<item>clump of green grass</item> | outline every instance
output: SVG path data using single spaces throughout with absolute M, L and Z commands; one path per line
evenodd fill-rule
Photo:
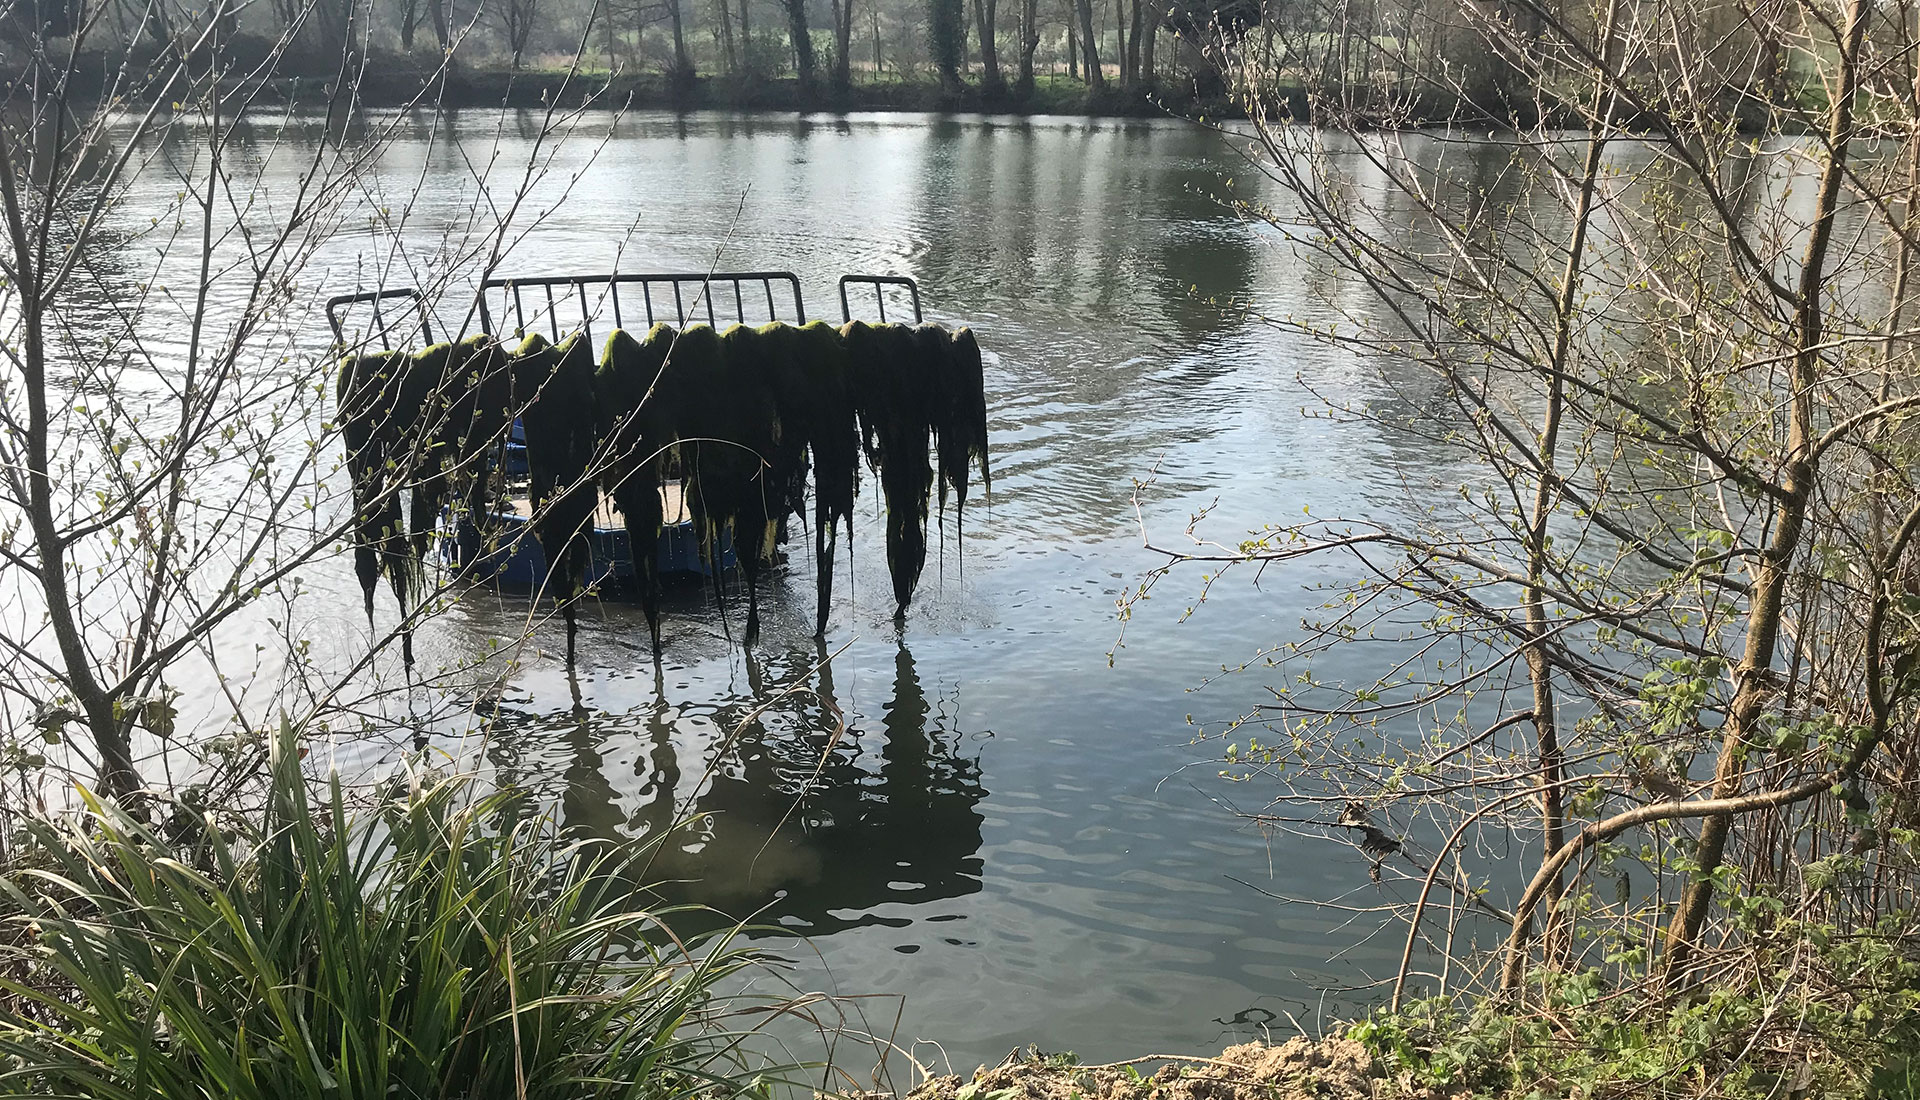
M 546 819 L 515 821 L 509 795 L 477 797 L 462 778 L 425 783 L 350 815 L 337 779 L 316 802 L 301 772 L 294 738 L 284 732 L 274 753 L 266 809 L 257 815 L 221 815 L 174 805 L 167 830 L 150 828 L 115 804 L 88 796 L 80 814 L 32 825 L 33 865 L 0 883 L 16 915 L 0 983 L 0 1094 L 100 1098 L 590 1098 L 766 1095 L 775 1070 L 753 1064 L 739 1035 L 719 1026 L 727 1006 L 714 987 L 751 962 L 725 932 L 701 941 L 677 940 L 662 922 L 671 912 L 632 910 L 628 860 L 566 845 Z

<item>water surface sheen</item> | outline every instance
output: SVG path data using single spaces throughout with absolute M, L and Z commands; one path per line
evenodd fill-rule
M 812 315 L 838 317 L 833 280 L 847 270 L 913 275 L 935 320 L 974 325 L 986 350 L 994 476 L 991 502 L 968 509 L 963 559 L 950 518 L 902 633 L 892 626 L 877 500 L 870 484 L 825 647 L 811 640 L 812 565 L 803 547 L 763 596 L 764 640 L 750 655 L 728 641 L 704 596 L 685 594 L 667 622 L 665 661 L 655 670 L 639 613 L 613 601 L 586 612 L 576 684 L 556 659 L 558 623 L 508 688 L 484 754 L 498 776 L 541 792 L 581 836 L 649 837 L 690 809 L 712 815 L 661 853 L 658 873 L 702 879 L 676 893 L 810 937 L 791 946 L 800 987 L 908 995 L 896 1033 L 892 1004 L 867 1003 L 868 1024 L 901 1040 L 936 1039 L 962 1071 L 1029 1041 L 1099 1060 L 1158 1050 L 1207 1051 L 1270 1022 L 1280 1036 L 1316 1023 L 1325 987 L 1360 983 L 1397 961 L 1397 936 L 1364 917 L 1282 903 L 1235 879 L 1287 897 L 1372 897 L 1365 866 L 1325 839 L 1261 835 L 1228 810 L 1262 808 L 1267 792 L 1218 779 L 1217 748 L 1191 746 L 1187 716 L 1220 719 L 1266 698 L 1257 672 L 1191 692 L 1208 675 L 1290 635 L 1310 600 L 1303 570 L 1220 587 L 1190 621 L 1177 621 L 1201 585 L 1199 569 L 1165 583 L 1137 617 L 1112 668 L 1116 599 L 1159 559 L 1142 549 L 1134 483 L 1158 473 L 1141 515 L 1158 540 L 1178 546 L 1188 514 L 1218 499 L 1211 530 L 1230 539 L 1267 518 L 1401 500 L 1408 461 L 1364 428 L 1302 417 L 1315 389 L 1337 400 L 1368 400 L 1371 375 L 1350 360 L 1224 314 L 1206 299 L 1246 298 L 1277 314 L 1314 310 L 1328 280 L 1218 201 L 1245 166 L 1216 134 L 1176 123 L 881 116 L 827 117 L 626 117 L 605 145 L 578 138 L 559 147 L 538 205 L 544 219 L 510 255 L 502 271 L 706 269 L 792 269 L 800 275 Z M 422 254 L 473 206 L 475 161 L 499 136 L 507 163 L 529 146 L 533 116 L 467 113 L 431 144 L 424 123 L 382 158 L 383 187 L 424 187 L 407 232 Z M 420 639 L 425 661 L 451 659 L 519 629 L 526 603 L 474 594 Z M 341 630 L 352 632 L 358 600 L 342 570 Z

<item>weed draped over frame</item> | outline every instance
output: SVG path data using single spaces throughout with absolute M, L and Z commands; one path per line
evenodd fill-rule
M 483 513 L 486 495 L 485 454 L 512 420 L 504 353 L 489 336 L 474 336 L 457 345 L 440 343 L 413 354 L 391 351 L 344 357 L 340 363 L 336 396 L 355 502 L 355 564 L 370 622 L 377 577 L 385 571 L 403 613 L 409 608 L 409 592 L 421 589 L 420 571 L 443 506 L 457 494 L 471 516 Z M 402 495 L 410 495 L 410 517 L 403 519 Z M 411 664 L 410 641 L 403 629 L 403 641 Z
M 963 327 L 951 333 L 945 355 L 932 354 L 933 364 L 939 371 L 934 413 L 940 471 L 939 502 L 943 511 L 950 490 L 955 502 L 955 539 L 960 539 L 972 465 L 977 462 L 984 492 L 991 492 L 991 478 L 987 460 L 987 428 L 982 354 L 972 329 Z M 945 330 L 935 328 L 934 341 L 946 336 Z
M 736 324 L 721 335 L 718 370 L 704 387 L 708 396 L 702 408 L 706 436 L 714 440 L 700 445 L 700 463 L 724 479 L 724 502 L 729 511 L 718 519 L 732 530 L 734 551 L 746 583 L 749 607 L 744 639 L 751 646 L 758 636 L 757 580 L 762 569 L 773 560 L 781 517 L 786 513 L 790 474 L 775 464 L 791 451 L 782 446 L 781 422 L 768 360 L 771 349 L 752 328 Z
M 839 332 L 825 322 L 814 321 L 796 330 L 794 350 L 807 405 L 804 414 L 813 470 L 817 600 L 816 635 L 824 634 L 830 606 L 836 523 L 844 523 L 851 544 L 853 509 L 859 486 L 860 441 L 856 405 L 849 378 L 850 360 Z
M 401 609 L 408 607 L 407 593 L 412 570 L 397 484 L 390 484 L 390 475 L 406 464 L 397 452 L 415 420 L 404 407 L 400 386 L 410 359 L 403 352 L 382 352 L 348 356 L 341 360 L 336 385 L 336 398 L 351 482 L 354 507 L 355 572 L 362 588 L 367 618 L 372 623 L 374 593 L 381 572 L 385 571 Z
M 511 392 L 505 352 L 491 336 L 475 335 L 455 345 L 440 344 L 415 355 L 410 371 L 436 381 L 429 400 L 420 410 L 416 431 L 431 438 L 431 446 L 422 454 L 413 492 L 410 526 L 414 560 L 425 560 L 431 533 L 438 527 L 442 508 L 459 501 L 459 513 L 477 526 L 487 507 L 487 450 L 499 442 L 511 421 Z
M 659 584 L 657 544 L 665 519 L 661 494 L 668 450 L 675 438 L 674 426 L 685 388 L 659 383 L 676 335 L 672 327 L 658 323 L 640 341 L 621 328 L 609 334 L 594 380 L 599 410 L 598 429 L 606 443 L 608 459 L 601 479 L 626 528 L 635 572 L 635 582 L 657 655 L 659 644 Z
M 928 501 L 935 475 L 929 455 L 932 426 L 933 371 L 928 371 L 922 336 L 911 327 L 900 325 L 870 326 L 855 320 L 842 329 L 866 456 L 879 476 L 886 509 L 886 545 L 888 564 L 898 614 L 904 614 L 925 563 Z
M 684 480 L 684 502 L 725 611 L 721 569 L 729 539 L 748 586 L 747 642 L 758 635 L 757 581 L 785 534 L 789 513 L 805 525 L 807 481 L 812 472 L 818 635 L 827 623 L 838 525 L 845 524 L 850 541 L 862 455 L 878 476 L 886 509 L 886 549 L 897 613 L 904 614 L 925 565 L 930 500 L 937 485 L 942 514 L 951 493 L 959 526 L 976 462 L 987 486 L 985 405 L 980 350 L 971 332 L 932 326 L 772 323 L 756 327 L 654 326 L 642 339 L 621 328 L 608 335 L 596 364 L 580 331 L 557 345 L 534 333 L 509 352 L 487 336 L 431 347 L 414 355 L 392 352 L 346 358 L 340 366 L 339 401 L 354 479 L 356 564 L 370 615 L 378 574 L 387 571 L 402 606 L 447 503 L 461 500 L 461 561 L 479 559 L 479 532 L 489 518 L 493 450 L 518 412 L 525 434 L 531 530 L 548 565 L 548 591 L 563 603 L 571 656 L 575 634 L 573 601 L 588 586 L 594 518 L 602 491 L 621 514 L 632 550 L 636 588 L 658 652 L 660 595 L 657 546 L 667 519 L 662 490 L 671 479 Z M 412 536 L 401 521 L 400 489 L 412 489 Z
M 576 332 L 556 346 L 537 333 L 527 337 L 516 352 L 511 368 L 513 404 L 520 409 L 525 436 L 530 485 L 529 496 L 534 531 L 548 565 L 548 587 L 562 601 L 567 625 L 569 659 L 573 651 L 576 626 L 573 598 L 584 590 L 589 559 L 588 537 L 597 503 L 597 489 L 589 476 L 597 447 L 593 360 L 584 335 Z

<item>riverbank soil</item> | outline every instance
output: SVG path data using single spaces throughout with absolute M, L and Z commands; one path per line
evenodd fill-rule
M 1413 1100 L 1444 1095 L 1389 1078 L 1363 1045 L 1347 1038 L 1332 1038 L 1319 1041 L 1298 1038 L 1276 1045 L 1252 1043 L 1229 1048 L 1217 1058 L 1142 1058 L 1138 1062 L 1085 1067 L 1054 1056 L 1030 1056 L 978 1071 L 970 1082 L 953 1075 L 935 1077 L 910 1093 L 907 1100 L 1365 1100 L 1386 1096 Z M 1158 1071 L 1142 1074 L 1136 1064 L 1167 1061 Z

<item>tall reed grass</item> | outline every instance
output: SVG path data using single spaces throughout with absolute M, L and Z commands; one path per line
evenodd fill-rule
M 516 821 L 506 795 L 480 796 L 460 777 L 424 783 L 351 813 L 336 777 L 320 799 L 302 774 L 293 736 L 283 732 L 273 757 L 264 811 L 248 815 L 199 812 L 170 804 L 171 826 L 152 828 L 113 802 L 86 795 L 83 812 L 31 825 L 34 866 L 5 876 L 5 907 L 13 911 L 0 970 L 0 1094 L 92 1098 L 589 1098 L 765 1095 L 781 1072 L 750 1055 L 745 1034 L 724 1026 L 734 1005 L 715 988 L 754 960 L 734 944 L 735 929 L 696 940 L 675 938 L 668 911 L 632 909 L 631 854 L 595 854 L 565 843 L 548 820 Z

